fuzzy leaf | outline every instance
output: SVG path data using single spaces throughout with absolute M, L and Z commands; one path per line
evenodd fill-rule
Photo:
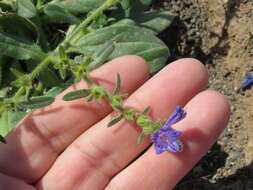
M 162 68 L 165 64 L 169 55 L 169 51 L 166 45 L 160 40 L 149 30 L 143 29 L 139 27 L 132 25 L 121 25 L 117 24 L 97 30 L 86 35 L 82 37 L 77 41 L 72 41 L 70 47 L 69 52 L 73 52 L 80 53 L 91 56 L 96 53 L 99 48 L 108 40 L 114 41 L 115 47 L 113 52 L 108 58 L 108 60 L 121 56 L 130 54 L 142 56 L 147 61 L 150 66 L 150 69 L 152 73 L 157 71 Z
M 18 102 L 18 106 L 19 105 L 23 107 L 31 109 L 35 109 L 49 105 L 53 103 L 55 99 L 54 97 L 46 96 L 34 96 L 36 97 L 32 97 L 27 100 L 25 99 L 22 100 L 22 99 Z
M 31 18 L 36 16 L 36 9 L 34 5 L 31 0 L 17 0 L 18 11 L 18 15 L 19 15 L 26 18 Z
M 70 101 L 86 97 L 86 96 L 90 95 L 90 92 L 92 91 L 85 89 L 80 90 L 72 91 L 64 95 L 63 98 L 64 101 Z
M 0 136 L 5 137 L 11 130 L 15 128 L 18 123 L 29 113 L 25 112 L 17 111 L 15 112 L 10 111 L 2 113 L 0 120 Z
M 39 47 L 35 44 L 22 41 L 22 40 L 15 37 L 2 32 L 0 32 L 0 55 L 6 55 L 14 58 L 23 60 L 32 59 L 39 60 L 43 58 L 44 56 L 44 54 Z
M 44 10 L 45 14 L 54 19 L 58 21 L 60 21 L 66 23 L 72 24 L 76 24 L 80 23 L 80 20 L 76 17 L 70 13 L 66 11 L 62 8 L 56 5 L 50 4 L 48 5 L 44 8 Z
M 17 38 L 31 42 L 36 41 L 38 41 L 40 37 L 40 33 L 38 27 L 32 22 L 28 19 L 15 14 L 9 13 L 9 14 L 1 16 L 0 15 L 0 20 L 1 26 L 4 32 L 11 35 L 16 37 Z M 17 29 L 18 27 L 18 31 Z
M 119 122 L 123 117 L 123 115 L 119 115 L 121 116 L 116 117 L 113 119 L 108 123 L 107 127 L 110 127 Z
M 56 0 L 51 3 L 58 6 L 59 6 L 66 10 L 70 11 L 74 13 L 86 13 L 95 9 L 102 5 L 105 1 L 106 0 Z
M 58 87 L 54 87 L 52 88 L 48 91 L 45 93 L 45 96 L 55 97 L 62 92 L 63 92 L 64 88 Z
M 97 52 L 95 56 L 97 56 L 94 61 L 89 64 L 87 68 L 89 71 L 94 69 L 98 67 L 104 63 L 106 61 L 113 51 L 115 47 L 113 42 L 111 41 L 109 41 L 105 43 L 100 50 L 100 51 Z
M 140 15 L 134 19 L 137 24 L 141 26 L 151 30 L 156 34 L 160 33 L 161 32 L 167 28 L 172 22 L 174 18 L 175 17 L 168 12 L 166 11 L 153 11 L 151 12 L 145 12 Z

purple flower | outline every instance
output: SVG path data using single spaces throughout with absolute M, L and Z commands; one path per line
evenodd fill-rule
M 165 123 L 159 130 L 152 134 L 151 139 L 154 145 L 156 153 L 159 154 L 165 151 L 178 152 L 182 151 L 183 147 L 183 145 L 179 138 L 181 136 L 182 132 L 175 130 L 170 126 L 176 123 L 185 118 L 186 114 L 186 113 L 181 107 L 177 106 L 176 109 L 176 110 L 169 118 Z
M 253 84 L 253 74 L 248 74 L 250 73 L 246 74 L 246 75 L 242 84 L 241 83 L 241 88 L 244 89 L 248 87 L 252 84 Z

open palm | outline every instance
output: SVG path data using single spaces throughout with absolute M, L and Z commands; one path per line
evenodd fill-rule
M 184 143 L 184 151 L 177 153 L 165 152 L 156 156 L 153 146 L 149 147 L 151 142 L 148 137 L 141 143 L 137 145 L 137 139 L 139 132 L 134 123 L 123 120 L 111 128 L 106 127 L 113 115 L 112 110 L 106 102 L 100 104 L 94 101 L 88 103 L 83 99 L 66 102 L 62 100 L 62 95 L 74 89 L 89 88 L 84 81 L 74 85 L 61 94 L 52 105 L 34 112 L 22 121 L 16 129 L 6 138 L 8 143 L 0 146 L 0 190 L 103 190 L 165 190 L 172 189 L 175 185 L 196 163 L 207 151 L 217 138 L 226 125 L 229 117 L 229 107 L 225 98 L 217 92 L 211 91 L 203 91 L 208 81 L 208 74 L 203 65 L 194 59 L 182 59 L 170 64 L 148 81 L 148 68 L 144 60 L 135 56 L 125 56 L 114 60 L 93 71 L 90 76 L 97 83 L 112 91 L 114 87 L 114 80 L 117 73 L 121 75 L 122 83 L 121 93 L 127 93 L 131 96 L 125 101 L 125 107 L 133 107 L 140 110 L 149 105 L 151 106 L 150 116 L 156 119 L 166 119 L 174 110 L 177 105 L 184 106 L 188 116 L 173 127 L 183 132 L 181 138 Z

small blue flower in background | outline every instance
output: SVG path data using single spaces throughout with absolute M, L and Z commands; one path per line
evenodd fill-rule
M 253 84 L 253 74 L 248 73 L 247 75 L 246 73 L 246 75 L 242 84 L 241 83 L 241 88 L 244 89 L 248 87 Z
M 183 149 L 183 145 L 179 138 L 181 136 L 182 132 L 176 130 L 171 127 L 174 124 L 185 118 L 186 114 L 186 113 L 181 107 L 177 106 L 176 109 L 176 110 L 169 118 L 165 123 L 159 130 L 152 134 L 151 139 L 154 145 L 156 153 L 159 154 L 165 151 L 177 152 L 181 152 Z

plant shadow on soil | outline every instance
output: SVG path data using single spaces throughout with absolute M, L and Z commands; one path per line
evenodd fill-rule
M 217 189 L 222 190 L 253 190 L 253 161 L 247 166 L 237 170 L 234 174 L 227 177 L 219 177 L 219 179 L 215 179 L 215 182 L 211 182 L 210 178 L 214 177 L 218 169 L 225 166 L 228 154 L 222 150 L 220 145 L 216 143 L 211 149 L 191 171 L 188 175 L 184 177 L 182 181 L 173 189 L 176 190 L 215 190 Z

